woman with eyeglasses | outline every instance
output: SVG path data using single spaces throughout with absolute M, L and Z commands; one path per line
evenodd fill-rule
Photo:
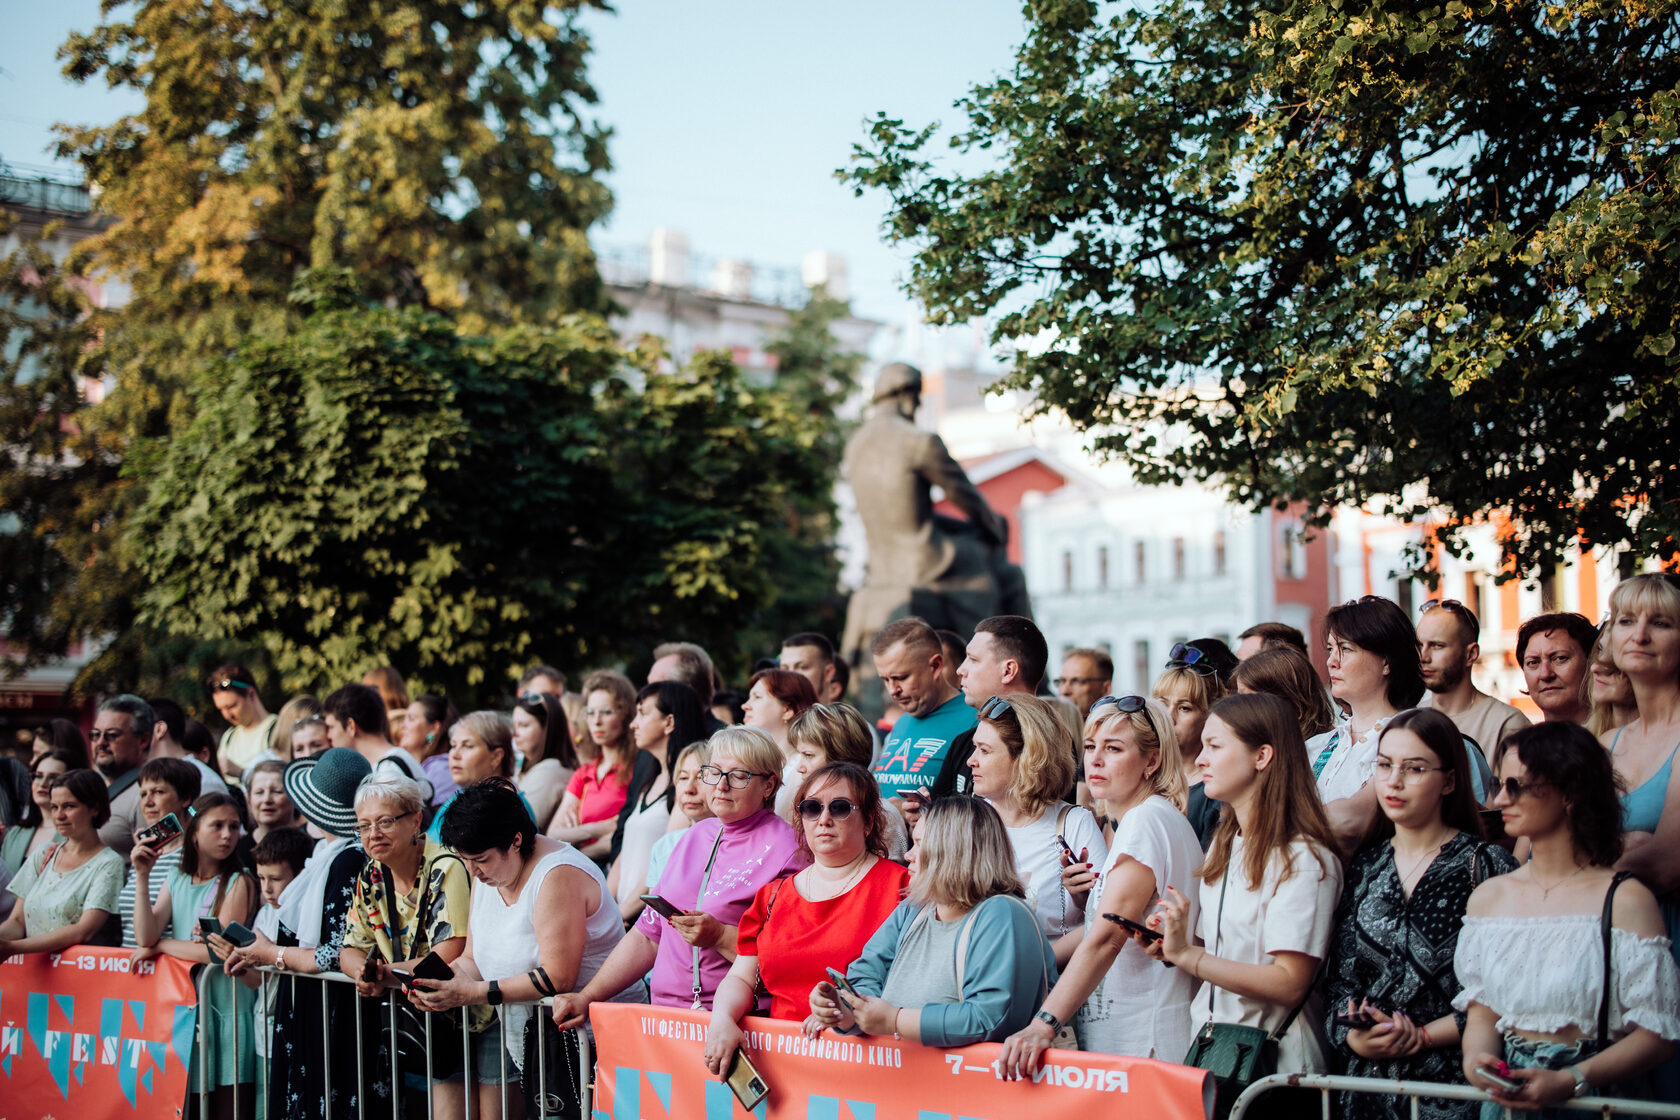
M 1481 819 L 1471 791 L 1468 757 L 1462 733 L 1448 716 L 1430 709 L 1411 709 L 1393 717 L 1380 735 L 1374 776 L 1381 812 L 1366 842 L 1351 863 L 1337 915 L 1326 976 L 1328 1038 L 1342 1071 L 1350 1076 L 1462 1083 L 1460 1040 L 1465 1017 L 1451 1006 L 1460 986 L 1452 966 L 1458 935 L 1470 894 L 1484 882 L 1517 866 L 1505 849 L 1484 839 Z M 1341 1095 L 1341 1115 L 1352 1120 L 1402 1120 L 1410 1108 L 1404 1098 L 1348 1093 Z M 1480 1111 L 1475 1101 L 1419 1100 L 1419 1116 L 1433 1120 L 1466 1120 Z
M 578 765 L 566 716 L 558 698 L 545 693 L 527 692 L 518 698 L 512 714 L 513 740 L 522 766 L 515 782 L 532 807 L 539 830 L 546 829 Z
M 826 968 L 844 969 L 862 952 L 864 945 L 899 904 L 908 881 L 907 869 L 886 859 L 885 825 L 877 783 L 865 768 L 846 762 L 826 763 L 806 776 L 795 797 L 799 850 L 813 860 L 804 870 L 761 887 L 740 923 L 735 964 L 717 989 L 703 1057 L 712 1074 L 724 1075 L 743 1037 L 738 1020 L 755 1010 L 760 981 L 770 996 L 769 1016 L 782 1020 L 805 1020 L 811 988 L 826 979 Z
M 999 1040 L 1023 1027 L 1033 1017 L 1056 978 L 1055 956 L 1032 910 L 1026 905 L 1003 820 L 987 802 L 977 797 L 948 796 L 935 799 L 920 815 L 911 852 L 909 897 L 893 911 L 845 972 L 856 998 L 824 980 L 812 989 L 804 1034 L 814 1038 L 825 1029 L 872 1035 L 890 1035 L 945 1048 Z
M 704 712 L 694 690 L 674 680 L 649 684 L 639 692 L 631 731 L 637 750 L 630 787 L 618 817 L 608 877 L 627 927 L 639 916 L 644 906 L 640 896 L 652 847 L 669 826 L 675 798 L 669 761 L 691 742 L 704 738 Z
M 1192 979 L 1153 960 L 1131 942 L 1127 929 L 1104 914 L 1142 923 L 1171 883 L 1189 883 L 1202 859 L 1202 848 L 1182 809 L 1187 797 L 1185 777 L 1168 710 L 1160 701 L 1126 696 L 1098 699 L 1086 721 L 1084 737 L 1085 772 L 1093 794 L 1110 807 L 1115 826 L 1109 854 L 1096 879 L 1093 902 L 1086 909 L 1084 927 L 1065 936 L 1057 948 L 1057 957 L 1072 956 L 1036 1018 L 1006 1041 L 1000 1064 L 1006 1076 L 1029 1078 L 1063 1022 L 1073 1021 L 1081 1048 L 1102 1053 L 1179 1061 L 1190 1045 Z
M 1572 723 L 1548 722 L 1515 731 L 1506 741 L 1495 800 L 1508 835 L 1528 839 L 1532 858 L 1515 871 L 1483 883 L 1470 898 L 1453 963 L 1462 988 L 1453 1005 L 1467 1014 L 1462 1046 L 1463 1070 L 1471 1085 L 1487 1090 L 1496 1104 L 1483 1107 L 1483 1118 L 1497 1117 L 1504 1107 L 1546 1110 L 1583 1094 L 1626 1096 L 1639 1091 L 1631 1082 L 1672 1056 L 1680 1033 L 1680 978 L 1655 895 L 1640 882 L 1615 871 L 1623 855 L 1622 810 L 1610 757 L 1585 729 Z M 1479 1075 L 1485 1068 L 1519 1084 L 1516 1090 L 1502 1090 Z
M 1168 961 L 1202 985 L 1192 1005 L 1193 1021 L 1260 1028 L 1278 1045 L 1277 1073 L 1325 1072 L 1326 1061 L 1313 982 L 1327 950 L 1343 876 L 1334 837 L 1313 789 L 1312 775 L 1294 710 L 1280 697 L 1262 694 L 1227 696 L 1214 706 L 1205 725 L 1199 765 L 1208 796 L 1225 805 L 1214 840 L 1196 876 L 1201 880 L 1194 903 L 1175 885 L 1168 886 L 1156 912 L 1146 923 L 1164 936 L 1144 946 L 1153 958 Z M 1301 1104 L 1280 1093 L 1263 1099 L 1267 1115 L 1295 1116 Z M 1214 1115 L 1227 1115 L 1241 1087 L 1221 1082 Z
M 583 686 L 585 735 L 591 742 L 594 758 L 581 760 L 547 832 L 551 838 L 566 841 L 604 865 L 608 859 L 619 815 L 627 798 L 638 753 L 630 729 L 636 706 L 636 690 L 627 677 L 615 671 L 595 671 L 586 678 Z
M 651 970 L 651 1003 L 666 1006 L 711 1008 L 716 990 L 738 956 L 739 923 L 762 886 L 804 867 L 810 859 L 800 849 L 794 830 L 774 813 L 774 797 L 780 782 L 781 754 L 773 739 L 757 728 L 729 727 L 715 733 L 709 740 L 710 762 L 699 772 L 715 817 L 695 824 L 684 832 L 653 891 L 662 901 L 658 909 L 646 908 L 597 974 L 582 990 L 555 998 L 554 1019 L 563 1030 L 583 1023 L 590 1003 L 611 997 Z
M 464 952 L 470 909 L 471 879 L 460 857 L 427 836 L 422 826 L 425 801 L 420 785 L 408 777 L 378 770 L 360 783 L 354 797 L 355 827 L 368 859 L 355 883 L 354 896 L 339 961 L 340 971 L 355 980 L 356 993 L 365 998 L 381 998 L 387 990 L 404 988 L 404 982 L 393 970 L 410 973 L 430 952 L 451 963 Z M 399 1044 L 398 1062 L 404 1086 L 412 1092 L 430 1092 L 434 1109 L 444 1116 L 460 1114 L 461 1022 L 444 1016 L 432 1019 L 431 1082 L 424 1047 Z M 483 1028 L 485 1017 L 471 1021 L 475 1031 Z
M 450 729 L 460 717 L 454 706 L 444 695 L 425 693 L 417 696 L 409 704 L 402 726 L 402 735 L 397 744 L 420 763 L 422 771 L 432 787 L 431 805 L 439 807 L 456 793 L 458 788 L 449 772 Z
M 1110 849 L 1092 812 L 1061 800 L 1074 783 L 1077 767 L 1072 739 L 1049 702 L 1029 695 L 1012 693 L 1005 697 L 993 697 L 981 706 L 968 765 L 973 775 L 973 794 L 989 802 L 1004 822 L 1027 900 L 1052 943 L 1082 926 L 1087 893 L 1064 883 L 1064 868 L 1074 863 L 1102 867 Z
M 1425 692 L 1415 630 L 1405 613 L 1392 601 L 1369 595 L 1329 609 L 1325 623 L 1328 672 L 1332 697 L 1348 707 L 1348 720 L 1324 734 L 1308 739 L 1306 746 L 1317 788 L 1342 850 L 1352 852 L 1363 839 L 1377 815 L 1377 793 L 1371 782 L 1380 731 L 1400 711 L 1415 706 Z

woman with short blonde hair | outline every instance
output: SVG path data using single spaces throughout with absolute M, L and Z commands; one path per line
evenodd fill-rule
M 1027 899 L 1052 942 L 1082 925 L 1086 891 L 1071 888 L 1063 879 L 1063 842 L 1079 861 L 1101 866 L 1107 859 L 1108 845 L 1092 812 L 1061 800 L 1074 789 L 1076 769 L 1072 736 L 1049 702 L 1026 694 L 991 697 L 980 709 L 969 762 L 975 794 L 991 803 L 1005 824 Z

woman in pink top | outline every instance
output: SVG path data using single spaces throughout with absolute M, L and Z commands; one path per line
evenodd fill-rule
M 709 1009 L 713 994 L 735 959 L 738 923 L 760 887 L 808 863 L 789 824 L 775 815 L 773 805 L 780 778 L 780 752 L 774 741 L 759 729 L 732 727 L 715 733 L 709 741 L 710 763 L 700 771 L 715 818 L 694 824 L 672 853 L 655 891 L 680 913 L 667 920 L 650 905 L 584 990 L 555 997 L 554 1018 L 563 1030 L 583 1023 L 591 1002 L 610 997 L 652 968 L 652 1004 Z
M 604 862 L 610 851 L 618 816 L 626 800 L 637 750 L 629 729 L 636 702 L 636 689 L 621 673 L 603 670 L 591 673 L 583 685 L 587 733 L 598 753 L 596 758 L 583 762 L 576 771 L 546 832 L 550 838 L 566 841 L 599 862 Z

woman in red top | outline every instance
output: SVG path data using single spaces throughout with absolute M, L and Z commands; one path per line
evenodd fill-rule
M 907 869 L 886 859 L 885 824 L 878 788 L 870 773 L 853 763 L 838 762 L 821 766 L 806 777 L 797 795 L 799 845 L 814 858 L 810 867 L 761 887 L 739 925 L 736 963 L 717 989 L 703 1058 L 713 1073 L 722 1076 L 744 1036 L 738 1020 L 755 1009 L 755 990 L 761 977 L 771 997 L 770 1017 L 798 1021 L 808 1016 L 808 994 L 830 966 L 841 970 L 857 958 L 868 939 L 901 901 L 908 881 Z

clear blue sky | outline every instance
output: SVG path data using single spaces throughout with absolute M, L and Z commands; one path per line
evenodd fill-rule
M 877 109 L 916 123 L 958 120 L 951 103 L 977 81 L 1009 68 L 1024 25 L 1018 0 L 855 0 L 839 6 L 739 0 L 714 5 L 622 2 L 614 15 L 591 14 L 587 21 L 595 43 L 589 71 L 601 97 L 597 117 L 616 131 L 611 145 L 616 211 L 596 236 L 598 244 L 643 244 L 656 226 L 680 228 L 698 254 L 744 258 L 764 265 L 796 267 L 809 249 L 844 253 L 850 264 L 854 310 L 900 325 L 911 311 L 899 289 L 906 253 L 883 244 L 879 231 L 884 204 L 879 195 L 856 199 L 833 176 Z M 51 125 L 56 122 L 92 123 L 113 119 L 136 104 L 99 84 L 78 86 L 62 78 L 54 53 L 70 31 L 90 29 L 98 21 L 98 0 L 57 0 L 51 3 L 10 4 L 0 54 L 0 158 L 14 165 L 50 166 Z

